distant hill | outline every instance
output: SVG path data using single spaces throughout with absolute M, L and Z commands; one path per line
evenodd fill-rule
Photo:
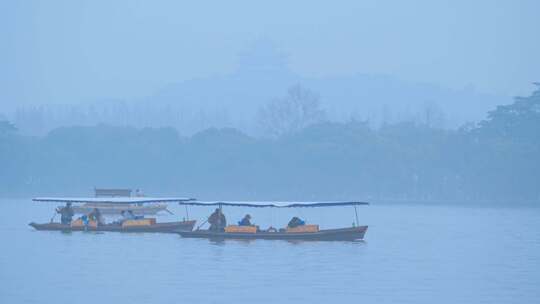
M 421 121 L 437 127 L 455 128 L 469 121 L 478 121 L 484 118 L 487 111 L 498 105 L 512 103 L 510 97 L 479 93 L 471 87 L 458 90 L 442 87 L 435 84 L 409 82 L 391 76 L 362 74 L 314 78 L 298 75 L 289 69 L 286 56 L 282 54 L 271 45 L 263 41 L 240 54 L 238 69 L 230 74 L 196 79 L 167 85 L 149 96 L 135 100 L 111 101 L 98 102 L 88 105 L 43 106 L 31 108 L 21 108 L 10 118 L 24 134 L 45 134 L 52 129 L 62 126 L 108 124 L 113 125 L 143 127 L 173 126 L 183 135 L 190 135 L 210 127 L 232 127 L 257 136 L 257 111 L 263 105 L 286 94 L 289 87 L 298 84 L 318 94 L 323 108 L 331 121 L 368 120 L 372 126 L 403 121 Z
M 460 90 L 453 90 L 432 84 L 412 83 L 389 76 L 360 74 L 349 76 L 317 78 L 308 78 L 297 75 L 285 69 L 274 70 L 240 70 L 233 74 L 226 76 L 198 79 L 169 85 L 142 101 L 146 103 L 168 105 L 189 112 L 201 111 L 209 114 L 213 118 L 219 119 L 217 114 L 226 115 L 222 122 L 216 121 L 218 127 L 225 126 L 238 127 L 245 130 L 251 124 L 259 107 L 271 100 L 284 95 L 288 87 L 299 84 L 319 94 L 323 106 L 328 113 L 331 120 L 341 121 L 353 118 L 368 120 L 375 126 L 385 122 L 394 122 L 408 120 L 424 120 L 427 111 L 435 111 L 444 117 L 441 127 L 455 128 L 467 122 L 485 119 L 485 113 L 497 105 L 510 103 L 512 98 L 480 93 L 471 88 Z

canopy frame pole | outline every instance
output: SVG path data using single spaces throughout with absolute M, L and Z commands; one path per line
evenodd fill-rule
M 57 212 L 55 208 L 55 211 L 53 215 L 50 220 L 50 223 L 53 223 L 56 216 L 58 212 Z
M 223 214 L 222 211 L 222 203 L 219 203 L 219 213 L 218 220 L 218 224 L 221 228 L 222 223 L 221 222 L 221 215 Z
M 359 225 L 359 220 L 358 216 L 357 207 L 358 206 L 354 205 L 355 214 L 356 224 L 357 228 Z

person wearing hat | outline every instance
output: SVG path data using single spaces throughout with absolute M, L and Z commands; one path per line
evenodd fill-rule
M 238 225 L 241 226 L 252 226 L 252 224 L 250 220 L 251 220 L 251 216 L 248 214 L 246 214 L 242 220 L 238 222 Z

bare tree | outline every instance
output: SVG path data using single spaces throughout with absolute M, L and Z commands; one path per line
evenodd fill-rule
M 282 136 L 282 135 L 296 132 L 310 125 L 323 121 L 326 116 L 325 111 L 321 109 L 319 97 L 316 93 L 304 88 L 300 85 L 295 85 L 289 88 L 287 96 L 283 98 L 276 99 L 272 101 L 260 108 L 257 117 L 260 125 L 264 134 L 270 137 L 275 138 Z
M 420 121 L 428 127 L 433 128 L 443 128 L 445 121 L 445 115 L 443 111 L 436 102 L 425 102 L 422 109 L 421 113 L 421 117 Z

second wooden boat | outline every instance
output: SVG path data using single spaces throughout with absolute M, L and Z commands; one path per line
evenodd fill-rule
M 187 220 L 168 222 L 156 222 L 156 218 L 144 218 L 144 216 L 138 216 L 129 208 L 133 206 L 156 205 L 160 206 L 172 202 L 180 202 L 194 200 L 190 198 L 163 198 L 141 197 L 96 197 L 86 198 L 82 197 L 70 198 L 58 198 L 48 197 L 46 198 L 34 198 L 33 201 L 40 202 L 65 203 L 66 207 L 59 207 L 55 211 L 63 216 L 60 223 L 54 221 L 57 214 L 47 223 L 39 224 L 32 221 L 29 225 L 37 230 L 60 231 L 99 231 L 122 232 L 154 232 L 171 233 L 181 231 L 192 230 L 196 221 Z M 83 204 L 83 206 L 92 206 L 78 218 L 73 219 L 73 216 L 78 213 L 76 208 L 81 208 L 81 206 L 72 204 Z M 117 217 L 114 221 L 107 223 L 104 217 L 117 214 L 118 213 L 123 214 L 122 218 Z M 113 209 L 120 212 L 113 212 L 115 213 L 107 212 Z
M 48 223 L 40 224 L 31 222 L 29 225 L 37 230 L 52 231 L 63 231 L 67 232 L 74 231 L 92 231 L 115 232 L 136 232 L 159 233 L 172 233 L 182 231 L 192 231 L 196 221 L 180 221 L 178 222 L 165 222 L 146 225 L 135 225 L 127 226 L 119 224 L 91 225 L 76 225 L 56 223 Z

